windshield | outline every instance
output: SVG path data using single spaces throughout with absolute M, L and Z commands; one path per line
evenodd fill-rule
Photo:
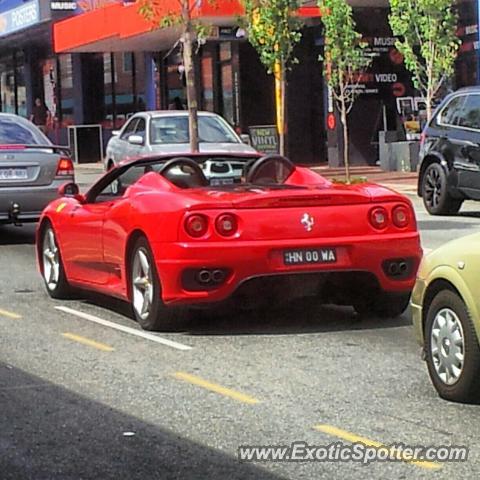
M 19 144 L 24 145 L 32 145 L 39 144 L 44 145 L 49 143 L 40 132 L 36 132 L 33 128 L 30 128 L 26 121 L 25 123 L 20 119 L 16 120 L 9 118 L 0 118 L 0 144 L 6 145 L 10 144 L 11 145 Z
M 170 116 L 153 118 L 152 117 L 150 130 L 151 144 L 174 144 L 189 143 L 189 139 L 188 116 Z M 240 143 L 229 126 L 216 117 L 208 116 L 198 116 L 199 134 L 199 141 L 206 143 Z

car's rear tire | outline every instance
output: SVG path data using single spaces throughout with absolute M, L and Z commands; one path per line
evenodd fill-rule
M 53 298 L 58 299 L 66 299 L 72 297 L 72 290 L 67 280 L 61 254 L 60 248 L 53 227 L 50 223 L 46 223 L 42 229 L 40 250 L 41 254 L 42 270 L 42 274 L 48 294 Z
M 431 215 L 452 215 L 458 213 L 464 199 L 457 199 L 452 197 L 448 192 L 447 177 L 445 170 L 440 164 L 435 162 L 429 165 L 423 175 L 422 179 L 421 190 L 423 202 L 426 209 Z
M 436 295 L 428 308 L 425 326 L 425 344 L 426 358 L 429 374 L 433 384 L 440 396 L 447 400 L 464 403 L 480 403 L 480 349 L 475 329 L 468 310 L 462 298 L 456 293 L 450 290 L 442 290 Z
M 410 293 L 396 293 L 382 292 L 378 294 L 367 295 L 356 299 L 353 304 L 353 307 L 358 314 L 363 316 L 372 315 L 382 318 L 395 318 L 402 314 L 408 306 L 410 297 Z
M 178 312 L 176 309 L 167 307 L 163 302 L 161 296 L 161 286 L 154 259 L 151 249 L 145 237 L 139 237 L 136 241 L 131 251 L 129 268 L 130 280 L 130 293 L 133 315 L 143 329 L 153 331 L 165 329 L 174 323 L 178 317 Z

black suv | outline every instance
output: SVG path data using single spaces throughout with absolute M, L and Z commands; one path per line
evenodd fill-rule
M 447 96 L 436 110 L 432 118 L 422 133 L 418 186 L 418 195 L 423 198 L 423 202 L 428 212 L 433 215 L 447 215 L 457 213 L 465 199 L 480 200 L 480 87 L 469 87 L 457 91 Z

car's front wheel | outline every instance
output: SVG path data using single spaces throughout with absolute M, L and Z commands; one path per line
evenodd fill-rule
M 422 178 L 421 191 L 424 205 L 427 211 L 432 215 L 452 215 L 458 212 L 464 200 L 453 198 L 448 191 L 446 170 L 438 163 L 431 163 L 427 168 Z
M 130 294 L 133 312 L 135 318 L 143 329 L 148 330 L 158 330 L 163 329 L 176 320 L 177 314 L 176 310 L 171 308 L 166 307 L 161 298 L 161 287 L 159 278 L 152 253 L 148 242 L 144 237 L 140 237 L 136 242 L 133 248 L 130 258 Z
M 48 223 L 43 229 L 41 237 L 41 244 L 40 246 L 43 278 L 45 283 L 48 294 L 53 298 L 60 299 L 70 298 L 72 292 L 67 280 L 64 268 L 59 245 L 52 225 Z
M 467 308 L 461 297 L 455 292 L 448 290 L 442 290 L 434 298 L 428 309 L 425 327 L 425 340 L 426 358 L 429 374 L 434 385 L 440 396 L 445 399 L 458 402 L 480 403 L 480 349 L 474 326 Z

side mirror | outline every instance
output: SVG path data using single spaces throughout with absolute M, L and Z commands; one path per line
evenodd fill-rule
M 240 137 L 243 143 L 249 145 L 251 145 L 251 142 L 250 135 L 246 134 L 241 134 Z
M 76 183 L 70 182 L 61 185 L 58 190 L 58 193 L 60 197 L 72 197 L 74 198 L 81 203 L 85 203 L 85 197 L 80 192 L 79 187 Z
M 120 135 L 120 130 L 113 130 L 111 133 L 111 135 L 115 137 Z
M 133 145 L 142 145 L 144 144 L 144 140 L 142 136 L 140 135 L 130 135 L 128 138 L 128 142 Z

